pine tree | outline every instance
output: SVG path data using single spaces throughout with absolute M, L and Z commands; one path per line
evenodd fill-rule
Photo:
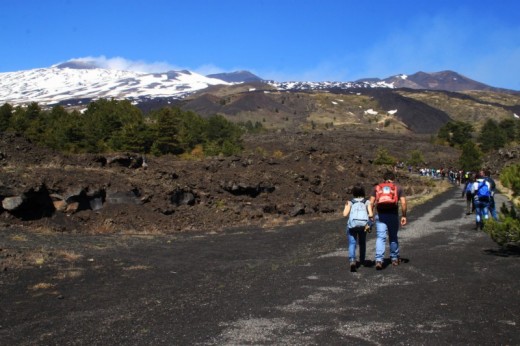
M 478 140 L 480 144 L 480 148 L 485 152 L 494 149 L 498 149 L 504 147 L 506 142 L 506 135 L 503 129 L 498 126 L 497 122 L 492 119 L 488 119 L 483 126 L 480 133 Z
M 11 118 L 13 114 L 13 108 L 10 104 L 6 103 L 0 107 L 0 131 L 5 131 L 8 129 Z
M 473 172 L 477 171 L 481 168 L 482 162 L 481 158 L 482 154 L 477 146 L 471 141 L 467 141 L 462 147 L 462 152 L 459 161 L 460 167 L 465 171 L 473 171 Z

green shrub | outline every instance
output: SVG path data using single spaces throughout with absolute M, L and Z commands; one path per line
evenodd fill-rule
M 483 231 L 490 235 L 491 239 L 501 246 L 512 245 L 520 245 L 520 219 L 502 215 L 502 219 L 498 222 L 494 220 L 490 220 L 485 222 Z
M 396 157 L 391 156 L 385 148 L 378 148 L 378 149 L 374 163 L 378 165 L 394 165 L 397 161 Z
M 490 235 L 491 239 L 501 246 L 514 245 L 520 245 L 520 215 L 513 204 L 509 209 L 504 203 L 500 210 L 500 222 L 493 220 L 486 222 L 484 226 L 484 232 Z M 520 194 L 520 164 L 516 164 L 503 169 L 500 175 L 500 180 L 503 185 L 513 190 L 514 195 Z
M 421 151 L 419 150 L 412 150 L 409 155 L 410 155 L 409 159 L 407 161 L 408 164 L 414 166 L 418 166 L 424 164 L 425 160 L 423 155 Z

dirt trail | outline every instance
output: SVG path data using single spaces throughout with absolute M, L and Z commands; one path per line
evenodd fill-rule
M 2 250 L 33 249 L 40 267 L 4 271 L 0 275 L 0 340 L 9 345 L 59 344 L 64 345 L 99 345 L 103 344 L 154 345 L 190 344 L 207 345 L 263 344 L 296 345 L 339 344 L 519 344 L 520 302 L 518 298 L 520 269 L 519 254 L 500 250 L 484 233 L 475 231 L 472 217 L 464 215 L 464 202 L 455 188 L 412 211 L 409 225 L 400 232 L 401 254 L 406 263 L 380 271 L 363 266 L 356 274 L 348 271 L 344 220 L 303 224 L 280 229 L 245 229 L 216 234 L 195 233 L 165 236 L 97 236 L 36 234 L 11 228 L 0 232 L 0 242 Z M 371 233 L 368 244 L 369 258 L 373 258 L 375 234 Z

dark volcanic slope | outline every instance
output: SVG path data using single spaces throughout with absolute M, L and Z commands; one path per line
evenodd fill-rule
M 451 120 L 450 116 L 444 112 L 419 101 L 402 96 L 394 90 L 390 89 L 360 89 L 358 91 L 371 96 L 375 98 L 383 109 L 389 110 L 394 109 L 398 110 L 396 117 L 400 119 L 412 131 L 419 134 L 425 134 L 436 133 L 438 129 Z

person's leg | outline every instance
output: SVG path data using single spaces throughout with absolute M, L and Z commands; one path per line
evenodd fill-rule
M 398 238 L 399 222 L 399 218 L 397 214 L 395 215 L 390 215 L 386 222 L 388 228 L 388 232 L 390 249 L 390 257 L 392 261 L 397 261 L 399 258 L 399 245 Z
M 483 201 L 481 207 L 482 213 L 482 217 L 481 228 L 482 230 L 483 225 L 483 221 L 487 221 L 489 219 L 490 207 L 490 202 L 488 201 Z
M 359 239 L 358 237 L 359 247 L 359 259 L 361 263 L 363 265 L 366 259 L 366 232 L 363 230 L 362 230 L 358 233 Z
M 489 217 L 488 211 L 489 203 L 481 200 L 477 200 L 473 203 L 475 204 L 476 224 L 476 228 L 478 229 L 478 228 L 482 229 L 484 220 L 487 220 Z
M 377 221 L 376 222 L 376 251 L 375 256 L 376 266 L 379 261 L 382 265 L 384 258 L 386 244 L 387 230 L 387 225 L 380 220 L 379 220 Z
M 354 229 L 349 229 L 347 230 L 347 234 L 349 245 L 349 263 L 355 262 L 356 258 L 356 231 L 355 233 Z

